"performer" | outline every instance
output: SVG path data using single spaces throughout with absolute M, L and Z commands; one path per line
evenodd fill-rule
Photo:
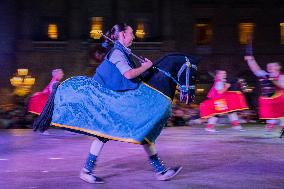
M 93 76 L 98 65 L 103 61 L 105 56 L 108 52 L 110 49 L 102 43 L 103 44 L 98 44 L 91 48 L 90 52 L 89 53 L 89 64 L 85 72 L 87 76 Z
M 64 73 L 62 69 L 54 69 L 52 72 L 52 78 L 49 84 L 45 88 L 42 92 L 38 92 L 33 95 L 30 99 L 28 105 L 28 112 L 33 113 L 39 115 L 42 111 L 46 103 L 48 98 L 51 93 L 53 84 L 62 80 L 64 76 Z
M 215 116 L 220 115 L 227 114 L 227 113 L 233 127 L 232 128 L 237 130 L 244 131 L 238 120 L 237 111 L 248 109 L 245 99 L 244 95 L 239 91 L 228 91 L 231 85 L 225 81 L 227 77 L 226 71 L 222 70 L 217 70 L 215 76 L 215 81 L 212 87 L 207 96 L 209 98 L 200 104 L 200 110 L 201 118 L 208 118 L 208 123 L 205 130 L 209 132 L 216 132 L 215 126 L 217 122 L 218 118 Z
M 94 175 L 93 170 L 104 144 L 110 139 L 138 144 L 142 144 L 149 157 L 150 164 L 152 165 L 158 180 L 168 180 L 174 177 L 181 171 L 182 167 L 168 168 L 159 157 L 154 143 L 169 118 L 171 110 L 171 102 L 169 98 L 160 92 L 141 82 L 139 76 L 152 66 L 152 62 L 146 58 L 138 68 L 128 52 L 134 38 L 133 31 L 131 27 L 125 24 L 116 24 L 108 33 L 109 37 L 115 41 L 114 47 L 109 51 L 101 65 L 97 69 L 93 79 L 85 77 L 75 77 L 65 81 L 58 87 L 54 102 L 54 108 L 52 122 L 54 126 L 81 132 L 98 137 L 92 144 L 85 165 L 80 174 L 80 178 L 89 183 L 104 183 L 103 179 Z
M 247 61 L 248 65 L 251 70 L 259 79 L 261 87 L 261 94 L 259 98 L 259 115 L 260 119 L 266 120 L 266 131 L 270 132 L 274 128 L 276 124 L 280 121 L 280 125 L 284 128 L 284 120 L 283 122 L 284 114 L 284 76 L 281 72 L 281 65 L 277 62 L 267 63 L 267 71 L 262 70 L 257 63 L 254 56 L 250 55 L 243 58 Z

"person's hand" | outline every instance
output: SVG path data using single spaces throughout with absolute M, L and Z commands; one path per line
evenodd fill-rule
M 245 61 L 249 61 L 254 60 L 254 56 L 248 55 L 243 57 L 245 58 L 244 59 Z
M 229 83 L 225 83 L 225 88 L 230 88 L 231 84 Z
M 142 66 L 148 69 L 153 66 L 153 63 L 148 59 L 146 57 L 144 62 L 142 62 Z

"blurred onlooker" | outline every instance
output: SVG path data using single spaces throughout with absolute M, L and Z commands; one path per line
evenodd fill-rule
M 172 122 L 173 126 L 185 126 L 186 124 L 186 120 L 184 118 L 184 111 L 181 109 L 176 108 L 174 109 L 173 110 Z
M 48 98 L 52 91 L 52 87 L 55 83 L 59 82 L 63 79 L 64 75 L 64 73 L 62 69 L 56 69 L 52 71 L 52 78 L 50 82 L 47 86 L 42 92 L 38 92 L 33 95 L 30 99 L 28 105 L 28 112 L 33 113 L 39 115 L 42 111 L 48 99 Z
M 97 45 L 90 50 L 89 52 L 89 56 L 90 62 L 88 67 L 86 71 L 86 75 L 89 76 L 93 76 L 95 72 L 96 68 L 104 59 L 106 55 L 109 50 L 107 46 L 103 45 L 105 44 L 103 42 L 102 45 Z

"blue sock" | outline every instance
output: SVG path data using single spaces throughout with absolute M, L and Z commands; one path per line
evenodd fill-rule
M 156 155 L 153 155 L 149 157 L 150 163 L 153 167 L 155 171 L 155 172 L 160 173 L 158 172 L 162 172 L 166 170 L 166 167 L 163 162 L 159 157 L 158 154 L 154 154 Z
M 89 154 L 85 164 L 84 168 L 90 172 L 92 172 L 95 166 L 97 158 L 98 157 L 90 153 Z

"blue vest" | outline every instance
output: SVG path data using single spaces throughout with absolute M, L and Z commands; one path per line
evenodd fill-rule
M 106 56 L 104 60 L 99 66 L 96 70 L 96 74 L 93 77 L 96 81 L 106 88 L 116 91 L 123 91 L 130 90 L 138 88 L 138 87 L 140 80 L 138 79 L 134 79 L 130 80 L 124 77 L 114 63 L 113 63 L 109 61 L 109 57 L 114 50 L 117 49 L 121 51 L 125 56 L 127 60 L 129 65 L 132 69 L 136 67 L 134 62 L 124 49 L 119 42 L 116 42 L 114 46 Z

